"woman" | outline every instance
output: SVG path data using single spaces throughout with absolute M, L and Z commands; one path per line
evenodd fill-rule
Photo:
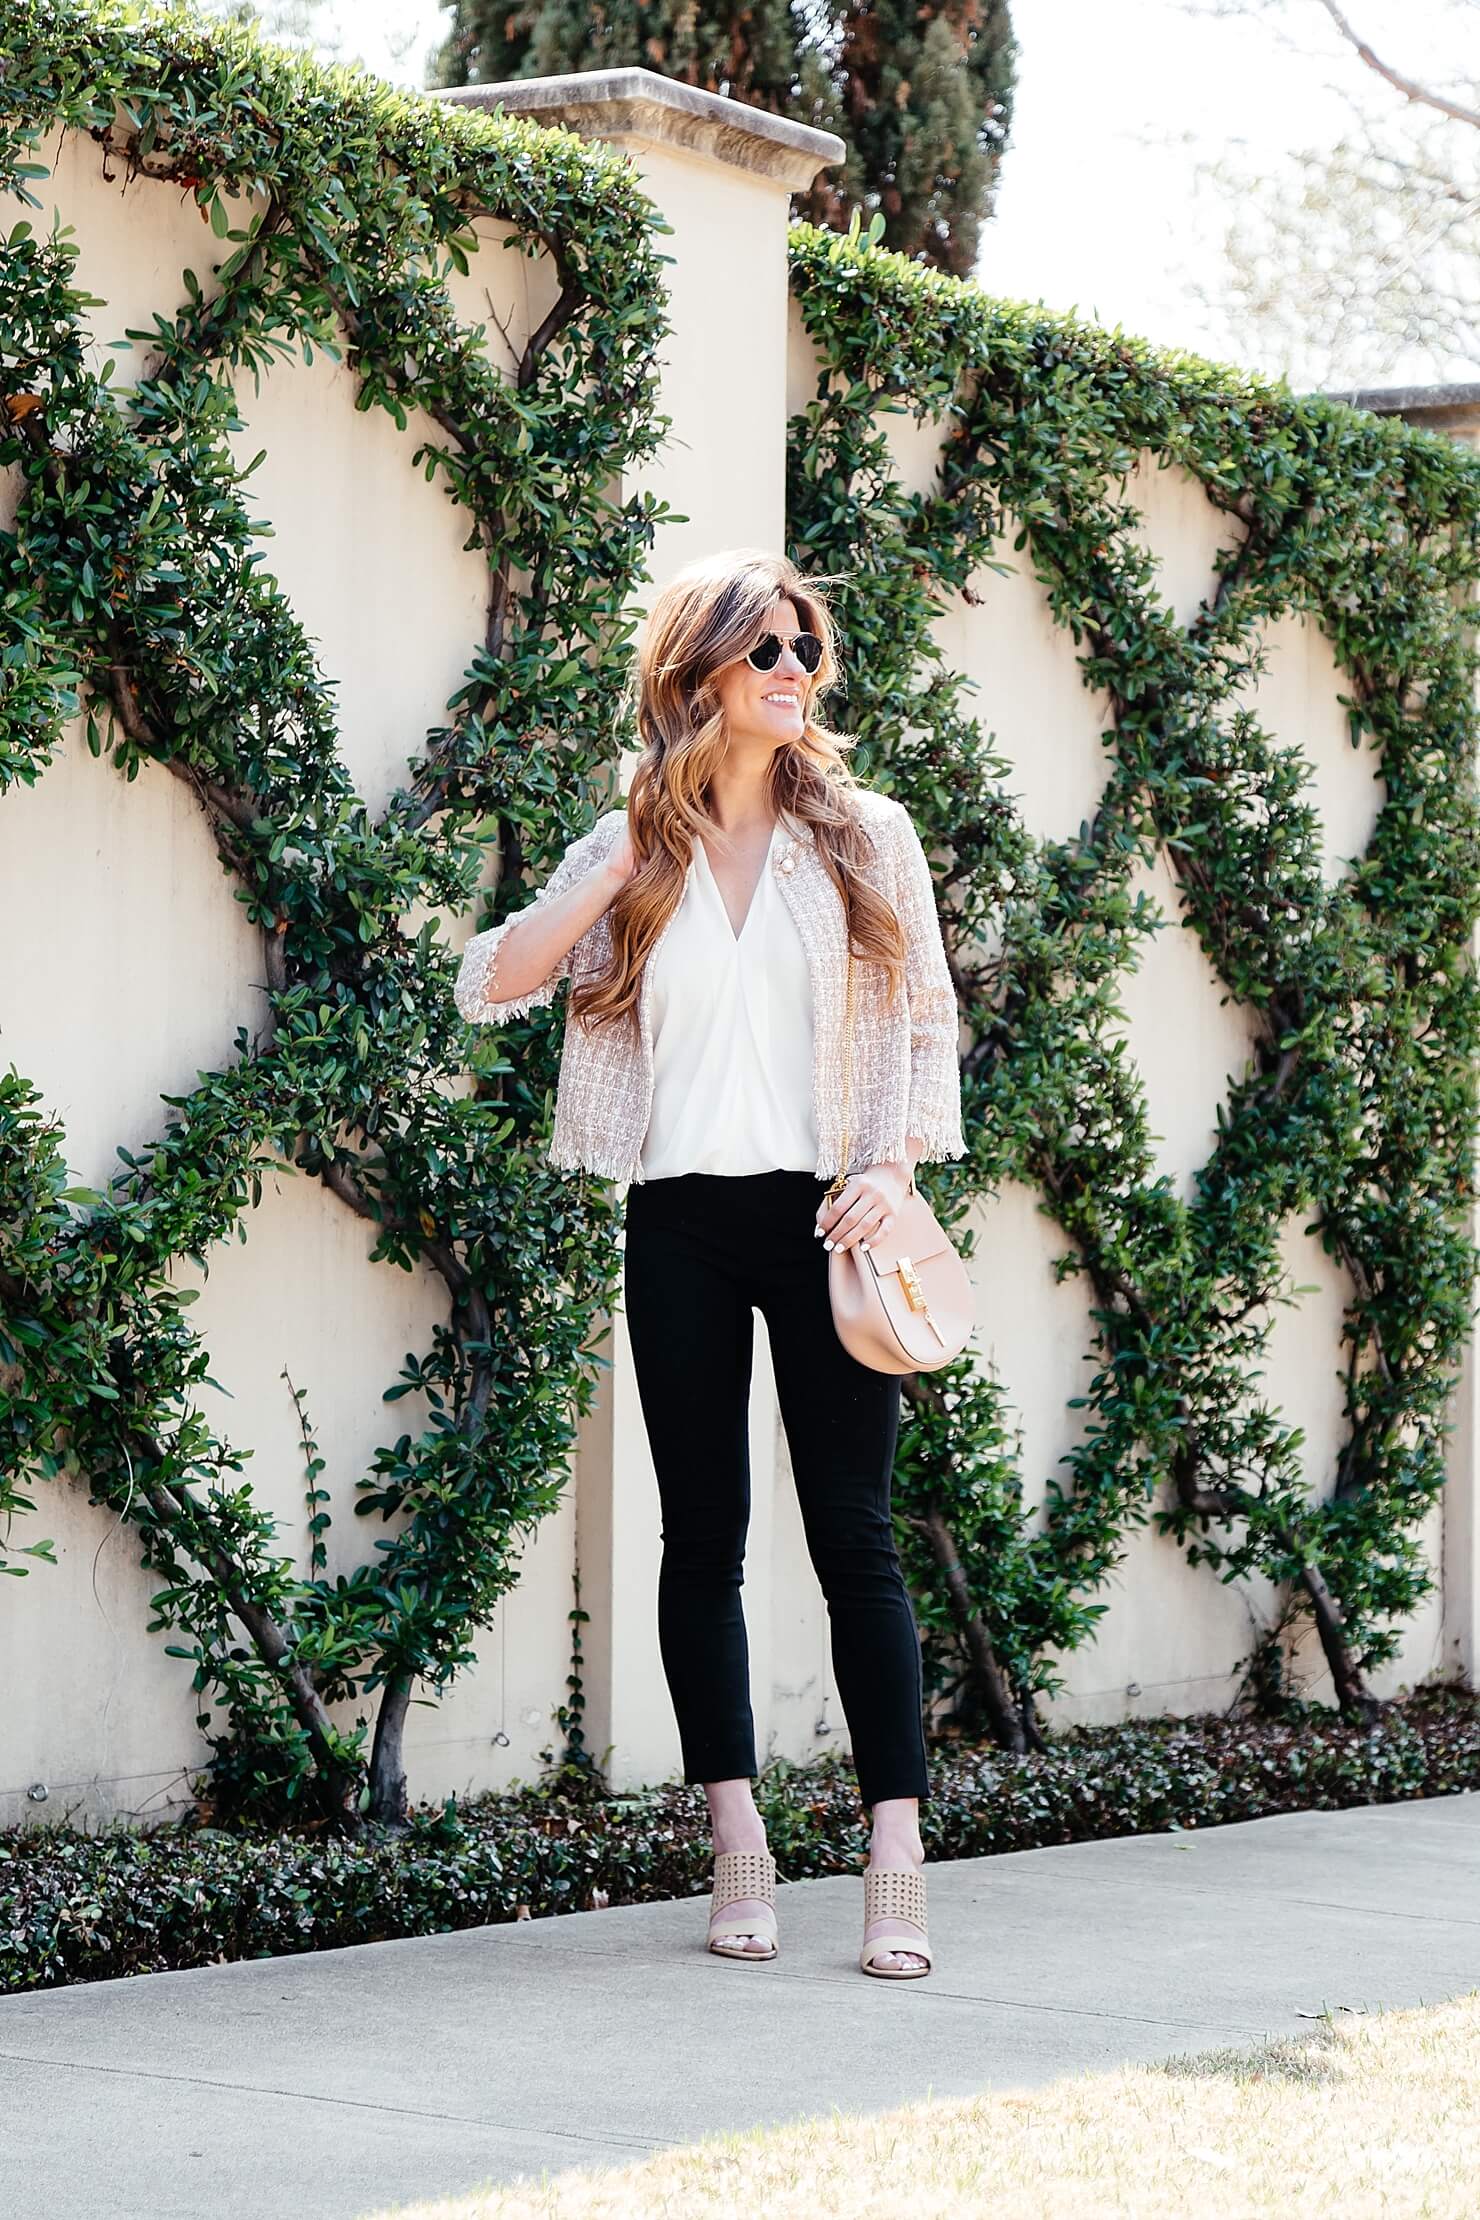
M 550 1002 L 561 977 L 571 984 L 550 1161 L 627 1181 L 623 1304 L 662 1510 L 658 1635 L 688 1781 L 704 1783 L 716 1856 L 707 1947 L 724 1956 L 761 1961 L 776 1957 L 775 1868 L 751 1788 L 757 1770 L 740 1590 L 749 1505 L 747 1413 L 754 1305 L 763 1312 L 809 1552 L 827 1601 L 834 1667 L 870 1833 L 862 1970 L 902 1979 L 930 1972 L 918 1810 L 928 1793 L 918 1632 L 893 1539 L 889 1494 L 900 1413 L 900 1379 L 857 1362 L 831 1323 L 827 1253 L 888 1234 L 919 1159 L 962 1156 L 957 1007 L 923 848 L 903 805 L 858 783 L 845 762 L 846 739 L 818 722 L 819 701 L 837 677 L 834 627 L 820 588 L 785 560 L 743 548 L 688 565 L 657 595 L 634 662 L 629 695 L 643 749 L 626 800 L 570 846 L 535 901 L 467 943 L 455 991 L 469 1022 L 497 1021 Z M 849 933 L 855 965 L 849 1165 L 839 1163 Z

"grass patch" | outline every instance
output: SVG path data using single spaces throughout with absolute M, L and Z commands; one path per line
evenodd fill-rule
M 1327 2017 L 1306 2036 L 1053 2083 L 1037 2090 L 921 2102 L 872 2116 L 839 2115 L 743 2136 L 728 2135 L 617 2168 L 573 2170 L 459 2198 L 384 2208 L 362 2220 L 640 2220 L 730 2220 L 741 2211 L 776 2220 L 1086 2220 L 1113 2215 L 1142 2220 L 1223 2220 L 1269 2214 L 1368 2220 L 1471 2220 L 1480 2207 L 1480 1990 L 1452 2003 L 1385 2014 Z

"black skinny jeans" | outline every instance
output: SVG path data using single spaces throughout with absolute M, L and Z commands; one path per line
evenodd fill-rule
M 828 1253 L 812 1228 L 828 1182 L 805 1171 L 779 1169 L 752 1175 L 691 1174 L 631 1184 L 625 1210 L 624 1304 L 640 1401 L 661 1499 L 662 1553 L 657 1593 L 660 1653 L 676 1716 L 687 1783 L 757 1774 L 746 1633 L 740 1597 L 750 1502 L 747 1414 L 755 1305 L 764 1316 L 807 1546 L 827 1604 L 835 1678 L 850 1735 L 861 1803 L 928 1795 L 919 1637 L 893 1538 L 889 1492 L 901 1407 L 900 1379 L 857 1362 L 837 1339 L 828 1296 Z

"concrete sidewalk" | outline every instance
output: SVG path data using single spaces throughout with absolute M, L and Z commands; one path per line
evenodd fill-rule
M 1440 2000 L 1480 1986 L 1480 1794 L 1331 1814 L 1284 1816 L 1221 1829 L 1013 1854 L 928 1868 L 936 1973 L 918 1982 L 871 1981 L 857 1970 L 862 1890 L 856 1877 L 790 1884 L 777 1891 L 783 1955 L 769 1965 L 733 1966 L 702 1951 L 706 1899 L 569 1915 L 422 1939 L 124 1980 L 0 2000 L 0 2213 L 18 2220 L 348 2220 L 395 2203 L 529 2174 L 618 2161 L 715 2132 L 1014 2085 L 1302 2030 L 1327 2006 L 1369 2010 Z

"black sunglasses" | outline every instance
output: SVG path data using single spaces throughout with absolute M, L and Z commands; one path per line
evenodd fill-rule
M 785 643 L 791 646 L 804 671 L 810 675 L 816 672 L 822 659 L 823 643 L 820 637 L 810 632 L 802 631 L 791 636 Z M 784 636 L 772 630 L 748 653 L 745 660 L 758 671 L 769 671 L 778 664 Z

